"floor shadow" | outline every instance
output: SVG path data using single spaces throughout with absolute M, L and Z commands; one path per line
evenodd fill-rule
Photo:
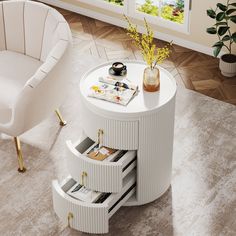
M 171 186 L 161 197 L 153 202 L 149 203 L 142 206 L 126 207 L 122 207 L 110 220 L 110 224 L 109 235 L 135 236 L 140 235 L 159 235 L 172 236 L 173 234 L 172 206 L 172 191 Z
M 61 125 L 56 132 L 54 136 L 53 140 L 49 148 L 49 152 L 53 149 L 56 143 L 61 132 L 63 128 Z

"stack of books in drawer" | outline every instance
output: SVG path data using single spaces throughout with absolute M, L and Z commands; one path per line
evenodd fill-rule
M 101 161 L 115 162 L 119 160 L 127 151 L 114 149 L 99 145 L 98 143 L 94 143 L 87 151 L 86 149 L 85 153 L 89 159 L 90 158 L 94 160 Z M 67 192 L 70 196 L 81 201 L 92 203 L 101 203 L 111 194 L 109 193 L 103 193 L 98 191 L 94 191 L 87 188 L 78 183 L 75 183 Z
M 109 193 L 104 193 L 96 191 L 91 190 L 86 188 L 86 187 L 81 185 L 77 183 L 71 187 L 67 192 L 70 196 L 81 201 L 92 203 L 101 203 L 111 194 Z
M 100 161 L 115 162 L 119 160 L 127 151 L 114 149 L 99 145 L 97 143 L 92 146 L 86 151 L 86 154 L 89 158 Z

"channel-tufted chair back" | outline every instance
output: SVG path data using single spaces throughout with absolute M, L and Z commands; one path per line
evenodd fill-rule
M 65 96 L 66 88 L 69 82 L 71 71 L 71 52 L 72 39 L 69 27 L 63 16 L 54 9 L 41 3 L 23 0 L 0 1 L 0 57 L 9 52 L 18 55 L 24 55 L 28 59 L 37 60 L 39 64 L 34 73 L 29 78 L 25 78 L 23 85 L 17 94 L 11 94 L 14 97 L 8 105 L 4 104 L 5 114 L 0 111 L 0 132 L 6 133 L 13 136 L 17 136 L 33 127 L 46 118 L 58 107 L 60 106 Z M 3 75 L 2 67 L 0 70 L 0 84 L 1 78 L 5 77 L 3 81 L 10 81 L 15 82 L 12 78 L 6 78 L 6 73 L 11 70 L 15 70 L 14 60 L 4 70 L 7 72 Z M 1 93 L 0 95 L 0 106 L 1 104 Z M 6 110 L 9 108 L 8 113 Z
M 68 32 L 68 25 L 63 17 L 55 10 L 43 4 L 38 3 L 30 1 L 18 0 L 14 0 L 12 1 L 4 1 L 0 3 L 0 50 L 9 50 L 24 54 L 32 57 L 41 61 L 45 61 L 48 55 L 52 49 L 60 40 L 65 41 L 70 41 L 70 35 Z

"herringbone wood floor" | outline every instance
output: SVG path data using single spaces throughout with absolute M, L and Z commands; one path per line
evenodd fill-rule
M 169 70 L 175 77 L 179 86 L 184 86 L 189 89 L 193 90 L 211 97 L 236 105 L 236 77 L 231 78 L 227 78 L 221 75 L 218 66 L 218 59 L 212 57 L 180 46 L 174 45 L 172 51 L 171 57 L 167 61 L 162 64 L 162 66 Z M 129 59 L 142 60 L 141 53 L 134 46 L 123 28 L 115 26 L 84 16 L 64 10 L 60 9 L 59 10 L 69 22 L 73 35 L 75 49 L 90 55 L 108 60 Z M 166 43 L 157 39 L 157 45 L 163 45 Z

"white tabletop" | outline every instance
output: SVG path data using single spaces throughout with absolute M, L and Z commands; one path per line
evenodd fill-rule
M 160 67 L 160 90 L 157 92 L 147 92 L 143 90 L 143 72 L 146 67 L 145 63 L 137 61 L 126 61 L 122 62 L 127 66 L 127 75 L 123 77 L 126 78 L 133 83 L 139 85 L 139 92 L 130 102 L 127 106 L 125 106 L 89 97 L 88 96 L 91 87 L 98 82 L 98 78 L 108 76 L 108 70 L 111 66 L 111 62 L 100 65 L 92 69 L 85 74 L 82 78 L 80 82 L 80 90 L 82 97 L 83 101 L 92 109 L 100 113 L 107 114 L 113 116 L 126 117 L 130 117 L 140 115 L 143 113 L 149 113 L 159 108 L 168 102 L 175 95 L 176 91 L 176 84 L 175 80 L 171 74 L 166 70 Z M 122 79 L 120 76 L 116 79 Z

